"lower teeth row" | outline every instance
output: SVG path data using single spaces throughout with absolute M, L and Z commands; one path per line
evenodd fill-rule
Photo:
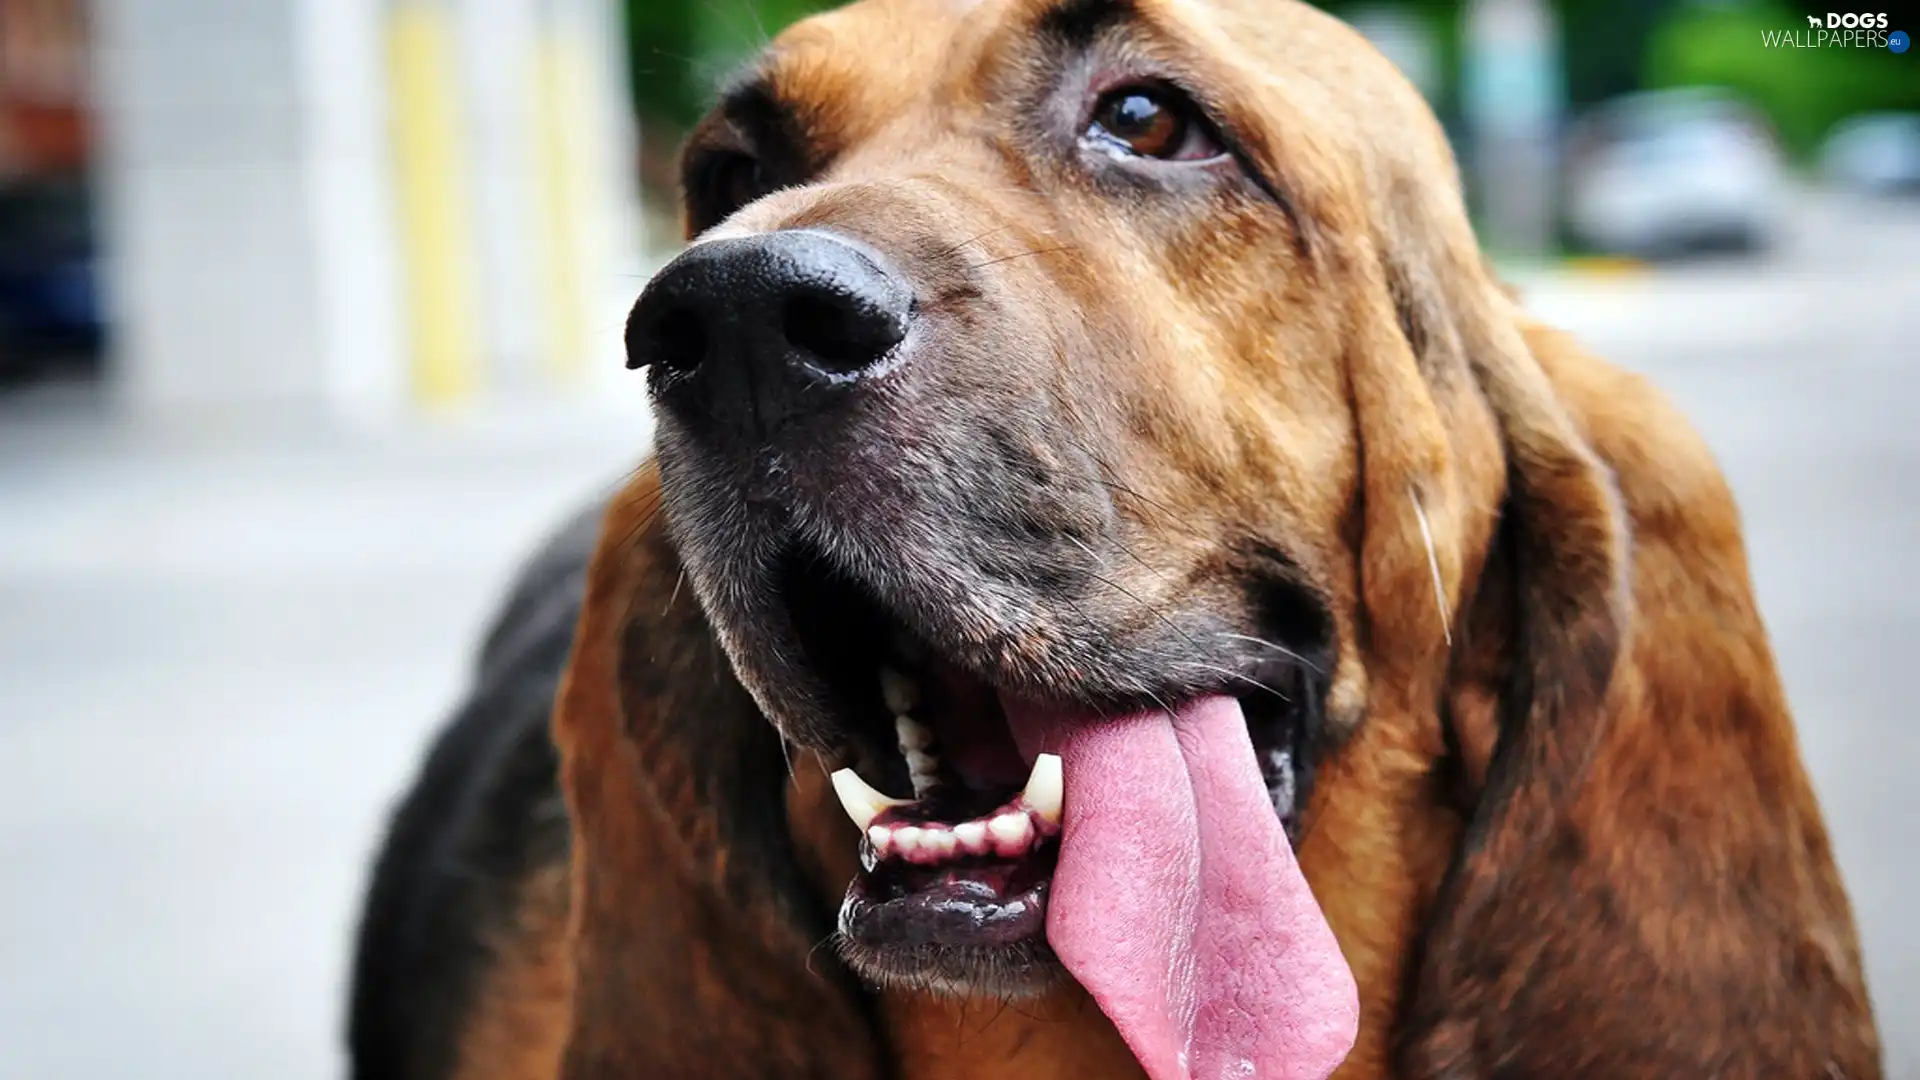
M 1035 848 L 1040 840 L 1058 832 L 1057 825 L 1016 802 L 989 816 L 949 826 L 935 821 L 912 824 L 875 823 L 867 828 L 866 837 L 877 859 L 897 858 L 912 863 L 931 864 L 966 855 L 1017 858 Z

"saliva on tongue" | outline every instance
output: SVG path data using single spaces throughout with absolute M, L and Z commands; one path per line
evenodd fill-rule
M 1297 863 L 1265 786 L 1238 702 L 1227 696 L 1202 697 L 1175 710 L 1108 717 L 1007 697 L 1003 709 L 1024 757 L 1048 751 L 1061 756 L 1066 784 L 1063 831 L 1045 929 L 1052 949 L 1116 1027 L 1152 1080 L 1321 1080 L 1337 1067 L 1354 1044 L 1359 1012 L 1354 979 Z

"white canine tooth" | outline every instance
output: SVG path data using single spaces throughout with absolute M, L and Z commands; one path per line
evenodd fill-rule
M 875 817 L 884 810 L 904 804 L 905 800 L 892 799 L 872 788 L 851 768 L 844 768 L 833 773 L 831 778 L 834 789 L 843 807 L 856 826 L 863 830 L 871 826 Z
M 889 667 L 883 666 L 878 669 L 882 696 L 889 711 L 897 715 L 910 713 L 919 700 L 919 687 L 913 679 Z
M 1063 778 L 1061 760 L 1057 755 L 1044 753 L 1037 756 L 1023 792 L 1023 800 L 1031 811 L 1050 825 L 1058 825 L 1061 819 L 1063 800 Z
M 922 829 L 914 826 L 906 826 L 892 830 L 893 849 L 903 857 L 913 855 L 919 848 L 924 834 Z
M 1026 814 L 1003 814 L 995 817 L 987 825 L 988 830 L 1001 847 L 1022 848 L 1030 841 L 1032 825 Z
M 988 834 L 988 827 L 986 823 L 977 820 L 957 824 L 952 831 L 959 845 L 972 853 L 979 854 L 984 852 Z
M 896 731 L 899 746 L 903 753 L 914 750 L 923 750 L 932 744 L 932 733 L 928 727 L 908 715 L 897 715 L 896 720 Z

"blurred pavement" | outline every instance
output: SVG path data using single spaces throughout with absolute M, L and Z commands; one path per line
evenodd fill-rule
M 341 982 L 363 873 L 390 802 L 410 779 L 425 740 L 455 702 L 479 634 L 517 559 L 571 511 L 618 480 L 642 453 L 648 427 L 631 415 L 560 413 L 383 431 L 126 431 L 79 416 L 63 422 L 0 417 L 0 841 L 0 1076 L 12 1080 L 333 1080 L 339 1076 Z
M 389 802 L 412 774 L 420 747 L 456 698 L 474 641 L 514 562 L 571 507 L 617 480 L 643 453 L 647 426 L 628 411 L 535 410 L 350 432 L 291 423 L 236 430 L 123 428 L 83 404 L 28 413 L 0 399 L 0 999 L 0 1075 L 38 1080 L 92 1080 L 128 1076 L 329 1080 L 340 1075 L 338 1019 L 349 932 L 366 862 Z M 1531 305 L 1619 361 L 1653 374 L 1705 431 L 1741 496 L 1760 595 L 1862 925 L 1893 1078 L 1920 1077 L 1920 1031 L 1895 1018 L 1920 1015 L 1920 926 L 1909 918 L 1920 877 L 1910 832 L 1920 817 L 1920 742 L 1903 668 L 1920 652 L 1920 582 L 1901 568 L 1920 548 L 1920 366 L 1911 319 L 1920 309 L 1920 205 L 1894 209 L 1815 201 L 1789 244 L 1770 259 L 1620 277 L 1520 276 Z

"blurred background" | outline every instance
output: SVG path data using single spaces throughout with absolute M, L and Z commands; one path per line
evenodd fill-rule
M 567 510 L 615 484 L 643 455 L 651 430 L 639 380 L 621 369 L 620 321 L 647 274 L 679 242 L 671 188 L 674 147 L 721 77 L 812 3 L 790 0 L 0 0 L 0 1077 L 338 1077 L 342 978 L 366 860 L 420 750 L 461 689 L 471 647 L 514 562 Z M 1766 0 L 1418 0 L 1329 6 L 1373 38 L 1428 95 L 1459 147 L 1484 241 L 1536 310 L 1664 385 L 1707 434 L 1743 501 L 1755 578 L 1859 918 L 1893 1077 L 1920 1078 L 1920 868 L 1909 832 L 1920 817 L 1920 737 L 1902 673 L 1920 647 L 1920 349 L 1920 66 L 1900 21 L 1846 38 L 1826 7 Z

